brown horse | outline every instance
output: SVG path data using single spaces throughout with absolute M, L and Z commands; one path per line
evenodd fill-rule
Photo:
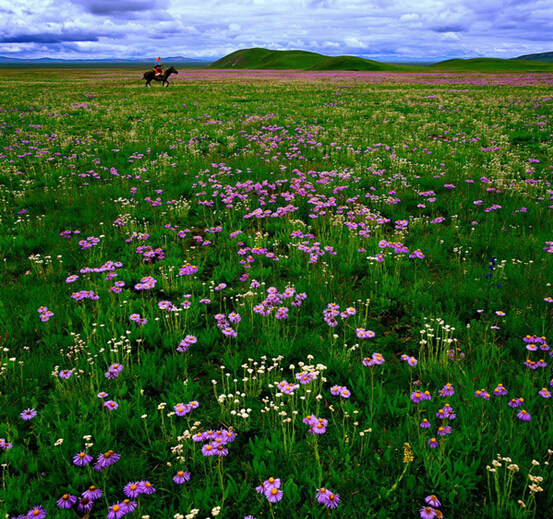
M 153 70 L 147 71 L 143 76 L 143 80 L 146 80 L 146 87 L 150 85 L 151 81 L 155 80 L 156 81 L 162 81 L 162 86 L 169 85 L 169 81 L 168 80 L 169 76 L 173 74 L 173 73 L 178 75 L 178 71 L 173 67 L 168 68 L 163 74 L 157 76 Z

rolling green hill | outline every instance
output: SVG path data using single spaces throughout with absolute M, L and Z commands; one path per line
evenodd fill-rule
M 398 65 L 388 64 L 376 61 L 353 56 L 340 56 L 336 57 L 324 57 L 324 59 L 309 69 L 310 70 L 343 70 L 366 71 L 421 71 L 428 70 L 428 68 L 424 66 L 404 65 Z
M 545 52 L 543 53 L 531 54 L 519 56 L 513 59 L 517 60 L 536 61 L 553 63 L 553 52 Z
M 211 64 L 208 68 L 225 69 L 230 69 L 234 68 L 239 69 L 294 69 L 303 70 L 314 66 L 328 57 L 319 54 L 305 51 L 276 51 L 260 48 L 238 50 Z
M 379 71 L 408 71 L 425 70 L 427 67 L 403 65 L 392 65 L 353 56 L 347 56 L 331 57 L 311 52 L 297 50 L 285 51 L 276 51 L 259 48 L 251 48 L 236 51 L 211 64 L 208 68 L 221 69 L 255 69 L 278 70 L 309 70 L 313 71 L 334 70 Z
M 542 62 L 492 58 L 476 58 L 472 59 L 455 59 L 439 62 L 431 66 L 430 69 L 435 70 L 458 71 L 467 71 L 496 72 L 500 71 L 509 72 L 553 72 L 553 63 L 546 63 Z

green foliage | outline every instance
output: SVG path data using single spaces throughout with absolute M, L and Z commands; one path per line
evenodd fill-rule
M 529 352 L 526 335 L 552 338 L 551 239 L 552 103 L 548 75 L 396 74 L 376 63 L 341 56 L 324 62 L 327 69 L 381 70 L 382 74 L 182 71 L 168 89 L 145 88 L 133 71 L 73 70 L 60 77 L 56 70 L 6 71 L 0 80 L 0 283 L 0 436 L 14 448 L 0 448 L 0 513 L 16 516 L 41 503 L 52 517 L 63 516 L 54 503 L 66 492 L 79 495 L 92 484 L 105 491 L 89 517 L 105 517 L 109 505 L 124 499 L 123 487 L 129 482 L 149 480 L 157 492 L 140 496 L 140 508 L 131 517 L 171 518 L 200 508 L 199 517 L 213 516 L 212 508 L 222 506 L 220 517 L 416 517 L 428 494 L 438 495 L 446 518 L 545 517 L 553 505 L 550 463 L 553 434 L 550 400 L 537 393 L 550 385 L 550 369 L 523 366 L 550 357 L 545 346 Z M 326 56 L 250 49 L 221 64 L 228 68 L 310 68 Z M 226 457 L 204 457 L 196 433 L 231 428 L 237 435 Z M 73 465 L 72 458 L 84 449 L 97 458 L 113 449 L 122 458 L 103 471 Z M 269 477 L 282 478 L 283 499 L 273 505 L 254 489 Z M 322 486 L 340 495 L 339 508 L 330 512 L 314 497 Z M 521 470 L 490 472 L 498 453 Z M 307 416 L 328 420 L 325 434 L 311 434 Z M 272 291 L 280 295 L 267 316 L 259 308 Z M 190 471 L 191 480 L 179 486 L 172 479 L 179 470 Z M 200 405 L 181 417 L 174 407 L 190 402 Z M 455 410 L 455 420 L 437 417 L 447 403 Z M 136 288 L 148 276 L 157 280 L 153 288 Z M 19 414 L 32 407 L 38 415 L 27 422 Z M 72 299 L 80 291 L 94 292 L 99 298 Z M 43 322 L 37 309 L 45 306 L 54 314 Z M 448 382 L 456 389 L 450 397 L 438 393 Z M 118 377 L 108 374 L 112 364 L 124 366 Z M 533 417 L 528 423 L 516 417 L 522 408 Z M 416 390 L 433 397 L 415 404 Z M 514 398 L 525 399 L 520 409 L 507 405 Z M 224 314 L 230 322 L 217 327 L 218 314 Z M 103 404 L 111 399 L 119 405 L 112 412 Z M 509 393 L 506 397 L 494 392 L 502 383 Z M 129 318 L 135 314 L 147 320 L 142 325 Z M 181 275 L 186 264 L 198 270 Z M 188 335 L 198 340 L 180 346 Z M 452 434 L 438 434 L 448 424 Z

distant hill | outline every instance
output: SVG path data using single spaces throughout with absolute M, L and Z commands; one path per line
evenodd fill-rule
M 207 68 L 222 69 L 254 69 L 277 70 L 310 70 L 314 71 L 333 70 L 382 71 L 424 70 L 426 67 L 416 66 L 387 64 L 354 56 L 347 56 L 331 57 L 316 53 L 298 50 L 278 51 L 259 48 L 238 50 L 210 64 Z
M 553 63 L 553 52 L 546 52 L 544 53 L 530 54 L 519 56 L 512 59 L 530 61 L 535 61 L 548 62 Z
M 84 63 L 88 64 L 95 63 L 101 64 L 112 63 L 153 63 L 156 57 L 148 58 L 126 58 L 118 59 L 114 58 L 94 59 L 71 59 L 49 58 L 48 57 L 32 59 L 14 58 L 12 57 L 0 56 L 0 64 L 59 64 L 63 64 Z M 163 58 L 163 63 L 200 63 L 205 64 L 210 62 L 210 60 L 189 58 L 180 56 Z
M 508 72 L 553 72 L 553 64 L 541 62 L 527 61 L 510 59 L 488 58 L 475 58 L 473 59 L 454 59 L 443 61 L 433 64 L 430 68 L 434 70 L 459 71 L 477 71 L 486 72 L 490 71 L 495 72 L 503 71 Z

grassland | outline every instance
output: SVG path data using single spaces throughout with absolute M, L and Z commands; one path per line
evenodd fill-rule
M 5 70 L 0 78 L 0 437 L 0 514 L 10 517 L 122 517 L 162 519 L 185 517 L 262 518 L 413 518 L 547 518 L 553 506 L 551 459 L 553 439 L 551 351 L 548 344 L 553 332 L 552 117 L 551 74 L 492 74 L 353 72 L 180 71 L 168 87 L 145 88 L 139 70 L 35 70 Z

